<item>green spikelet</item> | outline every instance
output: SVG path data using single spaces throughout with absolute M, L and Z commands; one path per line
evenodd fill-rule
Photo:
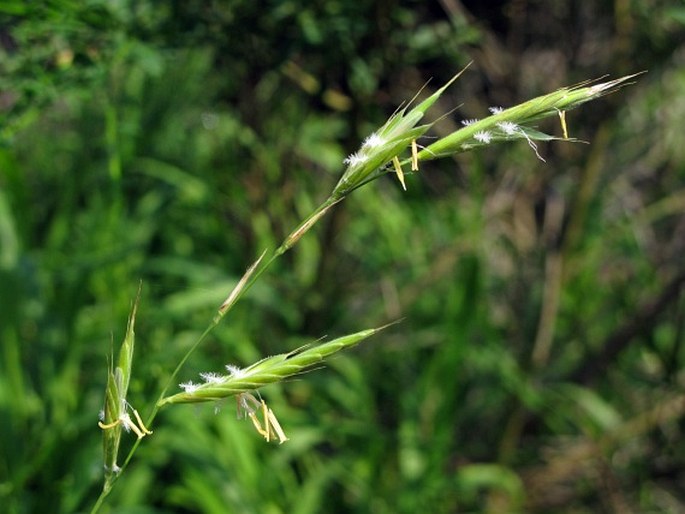
M 105 479 L 104 490 L 109 489 L 118 471 L 117 458 L 121 439 L 122 429 L 127 429 L 131 427 L 121 420 L 127 419 L 127 403 L 126 399 L 131 373 L 135 342 L 134 328 L 136 315 L 140 294 L 140 288 L 128 319 L 127 328 L 124 340 L 120 348 L 117 365 L 114 367 L 113 356 L 109 357 L 107 384 L 105 394 L 104 408 L 101 414 L 100 426 L 103 430 L 103 452 Z
M 255 390 L 266 385 L 278 382 L 295 375 L 311 370 L 312 367 L 338 351 L 352 347 L 390 325 L 377 328 L 369 329 L 338 338 L 329 342 L 313 346 L 305 346 L 291 352 L 268 357 L 257 362 L 242 370 L 228 366 L 229 375 L 203 374 L 205 382 L 201 384 L 186 383 L 181 386 L 187 391 L 161 399 L 157 406 L 178 403 L 194 403 L 221 400 L 228 397 Z
M 533 122 L 548 117 L 557 116 L 561 117 L 564 139 L 568 140 L 563 113 L 587 102 L 614 92 L 640 73 L 626 76 L 607 82 L 590 85 L 582 85 L 562 88 L 556 91 L 530 100 L 510 108 L 493 110 L 493 114 L 483 119 L 475 121 L 428 146 L 418 153 L 418 160 L 429 160 L 456 154 L 487 144 L 509 140 L 526 139 L 535 150 L 532 140 L 547 140 L 562 139 L 535 130 L 528 125 Z
M 331 200 L 339 200 L 355 189 L 376 178 L 386 172 L 385 167 L 431 127 L 433 123 L 417 126 L 417 124 L 423 117 L 425 113 L 439 98 L 444 92 L 466 69 L 465 67 L 449 81 L 429 97 L 412 109 L 408 111 L 408 105 L 398 110 L 387 120 L 385 124 L 365 140 L 360 149 L 345 160 L 347 168 L 331 194 Z

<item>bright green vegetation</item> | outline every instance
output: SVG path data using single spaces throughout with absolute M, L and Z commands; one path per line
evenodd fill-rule
M 685 212 L 685 148 L 682 144 L 685 86 L 682 58 L 685 11 L 666 2 L 603 2 L 577 13 L 558 1 L 544 14 L 529 6 L 526 19 L 475 12 L 475 21 L 421 2 L 255 2 L 80 2 L 56 0 L 37 7 L 19 0 L 0 2 L 0 510 L 9 514 L 89 512 L 103 487 L 103 432 L 96 423 L 108 388 L 103 424 L 112 425 L 121 414 L 121 395 L 147 420 L 155 409 L 153 434 L 138 441 L 120 425 L 104 431 L 106 462 L 121 465 L 135 443 L 137 451 L 99 512 L 434 513 L 470 512 L 511 513 L 683 512 L 683 367 Z M 289 357 L 306 370 L 326 356 L 325 368 L 264 386 L 260 393 L 277 419 L 290 440 L 268 445 L 249 419 L 236 419 L 235 402 L 172 405 L 181 384 L 227 365 L 288 375 Z M 403 148 L 419 135 L 420 172 L 410 173 L 410 151 L 401 153 L 406 191 L 389 171 L 357 189 L 339 185 L 344 161 L 400 107 L 411 121 Z M 591 144 L 550 140 L 564 136 L 555 106 L 523 131 L 510 133 L 508 108 L 608 72 L 603 82 L 646 69 L 633 85 L 565 113 L 569 136 Z M 264 251 L 278 254 L 211 331 L 202 335 L 254 259 Z M 473 64 L 419 117 L 415 110 L 471 60 Z M 178 362 L 202 339 L 159 404 L 159 398 Z M 305 235 L 292 231 L 321 206 L 326 210 Z M 360 343 L 366 329 L 402 318 L 401 322 Z M 142 280 L 132 351 L 133 307 Z M 413 105 L 404 104 L 432 77 Z

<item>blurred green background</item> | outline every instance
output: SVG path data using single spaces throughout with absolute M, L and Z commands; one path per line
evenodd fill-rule
M 462 105 L 434 128 L 434 135 L 450 132 L 464 118 L 484 117 L 489 106 L 508 106 L 583 80 L 649 70 L 636 84 L 567 114 L 570 134 L 591 144 L 541 143 L 542 163 L 524 141 L 425 164 L 404 191 L 388 176 L 358 191 L 342 203 L 261 279 L 182 370 L 181 381 L 232 362 L 241 366 L 326 335 L 338 336 L 404 317 L 404 322 L 306 376 L 262 391 L 292 441 L 280 446 L 267 444 L 228 404 L 217 415 L 211 406 L 165 408 L 102 511 L 120 513 L 610 513 L 685 512 L 684 384 L 685 276 L 685 4 L 666 0 L 533 1 L 287 0 L 184 1 L 130 0 L 2 0 L 0 12 L 0 512 L 13 514 L 88 512 L 102 486 L 101 434 L 96 424 L 104 393 L 107 354 L 122 341 L 128 312 L 141 279 L 143 291 L 137 324 L 137 346 L 129 399 L 143 413 L 148 413 L 165 379 L 254 257 L 277 243 L 328 194 L 342 172 L 342 159 L 431 77 L 430 92 L 473 59 L 474 64 L 443 96 L 431 119 Z M 543 127 L 560 135 L 557 121 Z

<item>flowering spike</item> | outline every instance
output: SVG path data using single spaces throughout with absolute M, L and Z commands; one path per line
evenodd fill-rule
M 208 382 L 201 384 L 194 384 L 190 382 L 180 384 L 184 392 L 163 398 L 158 402 L 158 406 L 174 403 L 195 403 L 222 400 L 227 397 L 238 395 L 239 401 L 243 393 L 256 390 L 266 385 L 278 382 L 295 375 L 309 371 L 318 363 L 341 350 L 354 346 L 390 325 L 362 331 L 345 336 L 317 345 L 301 347 L 288 353 L 280 354 L 263 359 L 241 370 L 237 373 L 231 371 L 235 367 L 229 367 L 229 375 L 222 376 L 215 382 Z M 249 412 L 247 405 L 243 404 L 244 409 Z
M 427 111 L 439 98 L 444 92 L 466 69 L 468 65 L 426 99 L 410 110 L 406 106 L 399 109 L 386 121 L 384 125 L 367 137 L 359 150 L 345 159 L 344 163 L 348 166 L 331 194 L 331 199 L 339 200 L 362 185 L 393 169 L 397 170 L 397 166 L 390 167 L 389 164 L 430 128 L 432 124 L 417 125 Z M 418 158 L 414 158 L 412 169 L 417 168 Z
M 139 438 L 153 433 L 146 428 L 137 412 L 127 401 L 127 394 L 130 380 L 135 344 L 135 335 L 134 330 L 135 320 L 141 292 L 142 284 L 140 285 L 128 319 L 126 333 L 120 348 L 116 367 L 111 356 L 109 360 L 104 406 L 100 413 L 98 425 L 103 431 L 103 455 L 105 474 L 105 482 L 104 489 L 109 491 L 119 468 L 116 462 L 120 445 L 122 428 L 127 431 L 134 431 Z M 132 421 L 128 412 L 130 408 L 134 414 L 137 424 Z
M 533 140 L 544 140 L 559 139 L 529 128 L 534 121 L 562 113 L 599 97 L 617 90 L 639 74 L 633 74 L 610 81 L 590 86 L 583 84 L 562 88 L 556 91 L 530 100 L 506 109 L 492 108 L 492 116 L 479 120 L 462 120 L 464 127 L 433 143 L 419 152 L 418 159 L 429 160 L 466 151 L 473 148 L 472 139 L 475 138 L 482 143 L 498 140 L 498 134 L 493 130 L 499 127 L 504 133 L 505 139 L 511 139 L 518 134 L 521 139 L 526 139 L 529 145 L 536 151 L 536 155 L 540 157 Z M 563 138 L 573 141 L 565 130 Z M 483 135 L 489 132 L 493 135 L 489 139 Z M 514 124 L 521 130 L 514 131 Z M 562 121 L 562 131 L 566 124 Z

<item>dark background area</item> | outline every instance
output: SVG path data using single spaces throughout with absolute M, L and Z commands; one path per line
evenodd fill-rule
M 472 60 L 471 66 L 427 115 L 432 120 L 451 112 L 432 129 L 433 136 L 451 133 L 462 119 L 485 117 L 489 106 L 511 106 L 566 85 L 649 70 L 632 85 L 566 114 L 570 135 L 590 144 L 557 141 L 539 145 L 543 163 L 525 142 L 505 144 L 426 164 L 407 179 L 408 192 L 387 176 L 352 194 L 265 275 L 182 370 L 182 381 L 233 362 L 241 366 L 325 336 L 335 337 L 403 317 L 405 321 L 309 375 L 262 390 L 291 440 L 282 446 L 268 445 L 227 405 L 216 415 L 212 407 L 177 406 L 164 410 L 102 512 L 417 513 L 636 513 L 685 511 L 683 360 L 685 252 L 685 45 L 685 5 L 666 0 L 442 2 L 406 1 L 54 1 L 32 2 L 0 0 L 0 503 L 2 512 L 88 512 L 102 485 L 101 433 L 96 424 L 106 381 L 106 356 L 120 343 L 139 280 L 143 282 L 130 400 L 143 414 L 150 410 L 165 379 L 254 257 L 279 242 L 326 197 L 341 175 L 344 158 L 426 83 L 431 93 Z M 557 120 L 540 123 L 546 131 L 560 134 Z

